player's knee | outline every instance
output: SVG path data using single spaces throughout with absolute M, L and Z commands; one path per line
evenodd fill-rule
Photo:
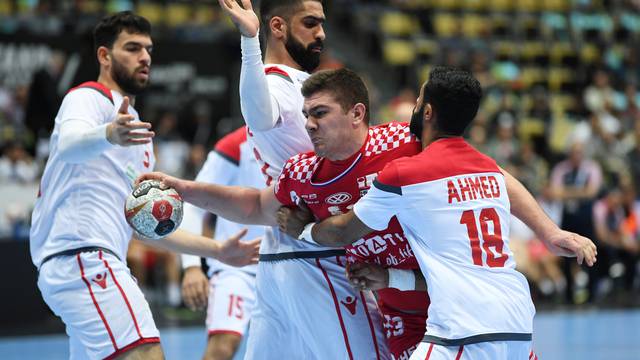
M 209 340 L 207 346 L 207 350 L 204 357 L 204 360 L 228 360 L 232 359 L 242 339 L 241 335 L 231 334 L 216 334 L 209 337 Z
M 160 343 L 153 343 L 151 344 L 145 344 L 137 347 L 127 352 L 116 358 L 118 360 L 164 360 L 164 357 Z

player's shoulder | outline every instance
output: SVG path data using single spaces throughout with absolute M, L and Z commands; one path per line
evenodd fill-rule
M 114 105 L 114 101 L 112 93 L 110 89 L 104 85 L 98 82 L 92 81 L 88 81 L 74 87 L 70 89 L 67 93 L 67 97 L 80 98 L 95 98 L 100 99 Z
M 239 128 L 221 138 L 214 146 L 214 151 L 221 156 L 231 162 L 237 165 L 239 164 L 241 155 L 241 146 L 247 139 L 247 130 L 245 125 Z
M 319 163 L 320 158 L 313 152 L 307 152 L 298 154 L 288 159 L 284 166 L 279 180 L 284 180 L 288 179 L 298 181 L 303 183 L 311 180 L 313 174 Z
M 289 70 L 283 66 L 279 65 L 269 65 L 265 67 L 265 73 L 267 76 L 268 81 L 282 85 L 287 86 L 294 85 L 294 78 Z
M 389 163 L 380 174 L 378 178 L 379 183 L 394 186 L 404 186 L 433 181 L 455 176 L 483 173 L 501 172 L 495 160 L 477 150 L 462 138 L 451 138 L 449 139 L 441 139 L 431 144 L 417 155 L 397 159 Z
M 409 123 L 395 122 L 391 122 L 386 124 L 369 127 L 369 135 L 365 149 L 365 156 L 378 155 L 385 152 L 406 146 L 414 147 L 419 151 L 420 142 L 410 131 Z

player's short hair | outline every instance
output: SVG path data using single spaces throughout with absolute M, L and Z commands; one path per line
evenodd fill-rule
M 288 22 L 295 13 L 301 9 L 305 1 L 316 1 L 322 3 L 322 0 L 262 0 L 259 7 L 261 26 L 261 32 L 264 36 L 268 36 L 270 32 L 269 22 L 273 17 L 278 16 L 284 19 Z
M 319 92 L 324 91 L 332 93 L 336 101 L 340 104 L 342 109 L 346 112 L 358 103 L 366 105 L 365 122 L 369 124 L 369 96 L 367 88 L 362 78 L 353 71 L 345 68 L 340 69 L 320 71 L 314 74 L 304 81 L 301 91 L 305 98 L 309 97 Z
M 125 31 L 132 34 L 138 34 L 151 35 L 151 26 L 149 22 L 146 18 L 137 15 L 130 11 L 123 11 L 103 18 L 95 27 L 93 32 L 94 44 L 94 49 L 96 52 L 99 47 L 104 46 L 111 49 L 116 40 L 121 32 Z
M 482 96 L 482 89 L 479 81 L 472 76 L 472 74 L 466 71 L 449 67 L 436 67 L 430 72 L 428 81 L 424 85 L 424 100 L 423 104 L 430 103 L 436 116 L 436 121 L 435 125 L 440 134 L 462 136 L 468 126 L 476 116 Z

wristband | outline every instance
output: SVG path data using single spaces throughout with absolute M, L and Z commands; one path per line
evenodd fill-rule
M 401 291 L 410 291 L 415 290 L 415 275 L 413 270 L 405 270 L 390 268 L 388 268 L 389 280 L 388 288 L 395 288 Z
M 314 240 L 312 234 L 312 229 L 316 222 L 312 222 L 307 224 L 304 228 L 302 232 L 297 239 L 302 240 L 313 244 L 320 245 L 315 241 Z

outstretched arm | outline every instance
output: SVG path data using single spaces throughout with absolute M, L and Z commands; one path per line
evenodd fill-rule
M 224 263 L 234 266 L 243 266 L 257 263 L 258 259 L 258 253 L 261 239 L 256 239 L 245 242 L 239 239 L 247 233 L 246 229 L 233 236 L 224 242 L 220 242 L 179 229 L 178 230 L 163 238 L 155 240 L 146 239 L 137 234 L 136 237 L 149 245 L 162 248 L 173 251 L 217 259 Z
M 501 170 L 505 177 L 509 199 L 511 204 L 511 212 L 514 215 L 528 226 L 544 243 L 550 251 L 559 256 L 572 257 L 577 257 L 577 261 L 580 265 L 584 261 L 588 266 L 592 266 L 596 261 L 597 249 L 593 242 L 589 239 L 574 233 L 562 230 L 549 218 L 533 197 L 519 181 L 503 169 Z
M 252 224 L 273 226 L 277 225 L 276 213 L 281 204 L 276 198 L 272 187 L 260 190 L 254 188 L 235 186 L 226 186 L 183 180 L 157 172 L 142 174 L 137 180 L 137 183 L 151 179 L 160 181 L 164 186 L 174 188 L 185 201 L 234 222 L 245 224 Z
M 248 127 L 253 131 L 266 131 L 272 129 L 276 124 L 279 117 L 278 102 L 271 96 L 263 64 L 258 33 L 260 24 L 249 0 L 243 0 L 241 6 L 234 0 L 218 0 L 222 9 L 237 27 L 238 31 L 242 34 L 241 41 L 242 61 L 240 79 L 240 99 L 242 115 Z
M 346 267 L 347 277 L 353 287 L 359 290 L 379 290 L 387 288 L 395 288 L 404 291 L 416 290 L 417 291 L 427 291 L 427 286 L 425 278 L 420 269 L 411 270 L 407 270 L 391 268 L 384 268 L 378 264 L 358 263 Z
M 352 210 L 349 213 L 330 217 L 325 219 L 319 223 L 311 223 L 306 226 L 300 235 L 300 238 L 307 241 L 317 243 L 325 246 L 336 247 L 349 245 L 366 235 L 374 231 L 362 222 Z

